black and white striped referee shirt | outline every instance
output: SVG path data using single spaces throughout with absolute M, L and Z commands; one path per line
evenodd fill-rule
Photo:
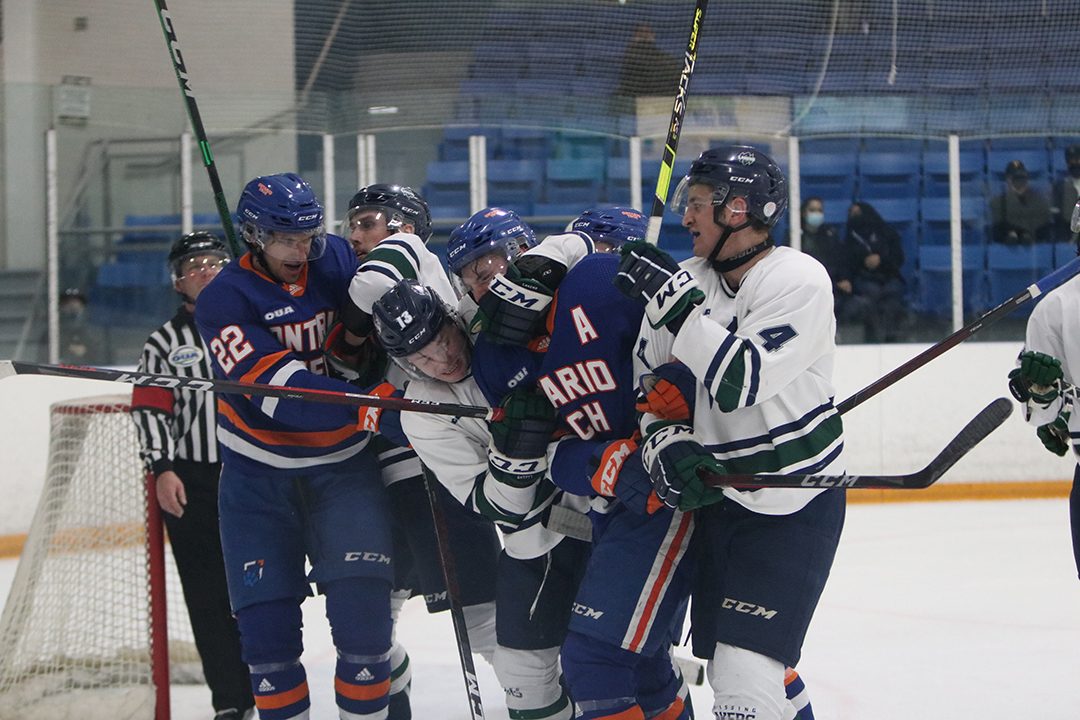
M 217 463 L 219 459 L 216 436 L 216 405 L 213 393 L 184 390 L 136 386 L 133 391 L 132 412 L 138 431 L 141 457 L 145 466 L 157 476 L 171 469 L 174 458 L 197 462 Z M 198 378 L 213 378 L 210 355 L 195 326 L 193 315 L 181 306 L 175 316 L 151 334 L 145 344 L 138 370 L 149 373 Z

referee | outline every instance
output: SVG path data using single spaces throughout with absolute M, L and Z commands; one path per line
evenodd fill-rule
M 254 715 L 248 668 L 241 659 L 239 635 L 230 607 L 220 541 L 218 511 L 218 483 L 221 466 L 217 449 L 214 395 L 202 392 L 137 386 L 133 389 L 132 414 L 138 430 L 141 459 L 155 478 L 156 496 L 162 510 L 182 585 L 191 625 L 217 720 L 246 720 Z M 141 372 L 212 379 L 210 354 L 196 329 L 193 316 L 196 298 L 230 259 L 223 241 L 207 232 L 194 232 L 176 240 L 168 257 L 174 287 L 184 301 L 175 316 L 151 334 L 144 347 L 138 368 Z

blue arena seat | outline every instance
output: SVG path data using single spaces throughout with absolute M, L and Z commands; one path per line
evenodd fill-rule
M 547 203 L 576 203 L 582 208 L 595 204 L 600 201 L 605 163 L 602 158 L 589 158 L 587 159 L 562 159 L 548 160 L 546 164 L 544 196 Z
M 859 196 L 868 200 L 892 198 L 898 199 L 918 197 L 920 182 L 920 156 L 916 153 L 890 152 L 864 152 L 859 157 Z
M 801 192 L 803 197 L 818 196 L 829 202 L 849 204 L 854 196 L 856 173 L 856 159 L 854 154 L 811 154 L 803 152 L 800 158 Z
M 952 267 L 950 246 L 931 246 L 919 247 L 915 300 L 916 309 L 926 314 L 949 318 L 952 311 Z M 986 253 L 982 246 L 964 248 L 962 254 L 962 273 L 964 308 L 965 314 L 981 311 L 986 305 L 986 276 L 985 271 Z
M 532 215 L 533 203 L 537 200 L 543 177 L 543 163 L 538 160 L 492 160 L 487 163 L 487 175 L 488 185 L 487 192 L 489 205 L 507 206 L 524 215 Z
M 992 304 L 1000 303 L 1043 277 L 1051 271 L 1054 264 L 1053 255 L 1054 249 L 1052 244 L 1045 243 L 1028 246 L 1011 246 L 991 243 L 988 248 L 988 271 L 989 299 Z M 1016 311 L 1022 314 L 1030 314 L 1033 305 L 1029 302 Z

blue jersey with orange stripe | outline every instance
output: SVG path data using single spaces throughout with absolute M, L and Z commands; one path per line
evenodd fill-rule
M 550 343 L 537 373 L 537 384 L 557 410 L 569 438 L 559 443 L 552 460 L 552 475 L 555 482 L 570 492 L 581 495 L 594 494 L 586 469 L 595 449 L 613 440 L 630 437 L 638 429 L 634 406 L 636 382 L 631 361 L 643 314 L 643 307 L 618 291 L 612 283 L 619 264 L 618 255 L 594 253 L 580 260 L 566 275 L 559 287 L 549 319 Z
M 327 376 L 322 344 L 347 293 L 358 264 L 354 253 L 344 239 L 328 234 L 326 252 L 319 258 L 308 263 L 297 284 L 277 283 L 254 266 L 250 252 L 226 267 L 199 295 L 195 314 L 197 327 L 212 354 L 215 374 L 230 380 L 356 393 L 356 387 Z M 285 399 L 218 394 L 218 436 L 224 462 L 289 470 L 343 463 L 363 449 L 371 433 L 357 431 L 358 412 L 356 407 Z

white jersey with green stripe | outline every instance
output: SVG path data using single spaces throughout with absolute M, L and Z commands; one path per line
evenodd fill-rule
M 429 250 L 418 236 L 408 233 L 397 233 L 380 241 L 365 257 L 352 280 L 348 290 L 350 299 L 359 309 L 370 314 L 374 303 L 401 279 L 413 279 L 435 290 L 444 301 L 452 307 L 457 305 L 457 298 L 445 270 L 436 255 Z
M 584 513 L 590 508 L 588 499 L 564 493 L 548 478 L 523 488 L 517 488 L 498 481 L 489 473 L 487 453 L 490 437 L 486 421 L 476 418 L 405 412 L 402 416 L 402 427 L 417 455 L 454 497 L 465 506 L 493 520 L 503 533 L 504 550 L 514 559 L 529 559 L 542 556 L 558 544 L 565 536 L 546 528 L 543 523 L 550 505 L 562 505 Z M 471 375 L 460 382 L 449 384 L 432 380 L 412 380 L 406 388 L 405 398 L 424 401 L 488 406 L 487 400 Z
M 635 368 L 638 377 L 661 364 L 677 360 L 686 365 L 697 379 L 693 424 L 696 437 L 733 473 L 817 473 L 838 474 L 843 471 L 843 422 L 834 407 L 835 392 L 832 382 L 835 348 L 835 323 L 831 282 L 823 266 L 809 256 L 786 247 L 777 247 L 765 255 L 747 272 L 736 292 L 704 259 L 691 258 L 681 263 L 696 279 L 707 298 L 691 313 L 675 337 L 666 329 L 653 330 L 645 318 L 635 354 Z M 792 513 L 804 507 L 819 491 L 796 489 L 728 490 L 724 494 L 756 513 L 779 515 Z M 642 423 L 643 430 L 655 418 L 645 417 Z

